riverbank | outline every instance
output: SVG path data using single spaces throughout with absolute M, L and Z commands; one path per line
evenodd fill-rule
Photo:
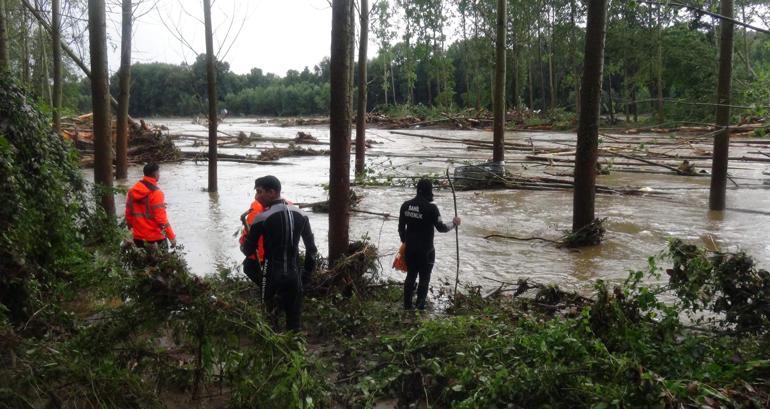
M 401 283 L 372 280 L 346 295 L 341 287 L 318 289 L 323 273 L 307 285 L 303 330 L 300 334 L 274 332 L 266 321 L 252 284 L 237 272 L 222 270 L 218 276 L 193 277 L 177 254 L 145 252 L 113 241 L 92 248 L 94 254 L 79 264 L 73 280 L 55 281 L 41 296 L 39 309 L 24 320 L 13 324 L 4 319 L 0 339 L 3 346 L 0 400 L 10 407 L 68 406 L 121 407 L 414 407 L 499 407 L 511 404 L 521 407 L 640 407 L 723 406 L 764 407 L 770 396 L 767 324 L 768 293 L 756 292 L 759 308 L 741 316 L 758 318 L 761 330 L 724 317 L 706 322 L 681 321 L 679 317 L 698 310 L 686 296 L 708 286 L 677 286 L 673 280 L 665 286 L 647 287 L 640 284 L 644 275 L 661 273 L 655 262 L 646 271 L 633 272 L 624 284 L 612 288 L 600 281 L 589 298 L 528 281 L 501 284 L 493 293 L 466 286 L 455 298 L 450 287 L 436 287 L 441 304 L 434 303 L 425 314 L 401 310 Z M 717 264 L 710 263 L 705 251 L 674 242 L 672 279 L 684 270 L 701 279 L 721 269 L 737 278 L 751 276 L 770 283 L 770 277 L 736 254 Z M 663 289 L 675 293 L 682 290 L 675 302 L 664 304 L 657 299 Z M 711 293 L 715 300 L 730 297 L 723 286 Z

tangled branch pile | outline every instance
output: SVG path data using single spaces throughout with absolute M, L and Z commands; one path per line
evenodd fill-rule
M 128 143 L 128 159 L 130 163 L 164 162 L 177 160 L 181 157 L 181 153 L 169 136 L 163 132 L 168 129 L 164 126 L 150 126 L 143 119 L 138 123 L 129 124 Z M 93 166 L 93 113 L 75 117 L 63 118 L 61 134 L 64 139 L 72 141 L 82 154 L 81 166 Z M 113 120 L 112 127 L 112 140 L 116 139 L 116 124 Z

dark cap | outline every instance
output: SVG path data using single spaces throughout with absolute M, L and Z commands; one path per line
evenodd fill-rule
M 272 175 L 268 175 L 256 179 L 254 189 L 261 188 L 265 189 L 274 190 L 281 193 L 281 184 L 278 178 Z

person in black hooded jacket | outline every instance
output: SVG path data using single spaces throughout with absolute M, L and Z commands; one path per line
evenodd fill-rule
M 419 310 L 424 310 L 428 291 L 430 278 L 435 259 L 435 251 L 433 243 L 434 235 L 434 228 L 440 232 L 445 233 L 460 225 L 461 221 L 459 217 L 454 217 L 451 225 L 444 224 L 437 206 L 433 203 L 432 182 L 427 179 L 421 179 L 417 184 L 417 193 L 414 198 L 403 203 L 399 213 L 399 219 L 398 230 L 401 242 L 405 244 L 405 259 L 407 267 L 407 274 L 404 285 L 404 309 L 412 309 L 412 302 L 416 280 L 419 276 L 416 305 Z
M 281 183 L 275 176 L 263 176 L 254 182 L 259 194 L 265 197 L 267 209 L 256 216 L 240 250 L 246 255 L 254 254 L 258 246 L 259 239 L 264 236 L 265 272 L 265 281 L 264 299 L 270 318 L 275 318 L 275 314 L 279 308 L 285 312 L 287 330 L 299 331 L 301 327 L 301 316 L 303 292 L 303 282 L 306 286 L 315 267 L 316 247 L 308 218 L 300 209 L 287 203 L 281 197 Z M 303 272 L 299 267 L 298 248 L 300 237 L 304 243 L 306 251 Z

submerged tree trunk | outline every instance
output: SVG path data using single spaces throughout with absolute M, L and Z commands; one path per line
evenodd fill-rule
M 217 180 L 217 105 L 216 80 L 215 57 L 213 47 L 213 39 L 210 0 L 203 0 L 205 27 L 205 33 L 207 64 L 207 82 L 208 104 L 208 139 L 209 143 L 208 160 L 208 192 L 212 193 L 218 191 Z
M 573 217 L 572 231 L 575 232 L 592 223 L 595 217 L 595 200 L 596 164 L 598 153 L 598 135 L 601 91 L 606 23 L 607 0 L 588 0 L 588 12 L 583 79 L 581 90 L 581 107 L 578 130 L 575 163 L 574 179 L 575 183 L 574 192 Z
M 494 112 L 493 141 L 493 162 L 503 162 L 504 160 L 505 104 L 506 64 L 505 52 L 506 38 L 506 0 L 497 0 L 496 35 L 496 56 L 494 96 L 493 105 Z
M 333 266 L 343 255 L 347 250 L 349 239 L 349 202 L 350 180 L 350 95 L 349 88 L 350 80 L 349 57 L 350 47 L 348 43 L 351 39 L 350 32 L 350 0 L 333 0 L 332 7 L 332 29 L 330 67 L 330 147 L 329 214 L 329 265 Z
M 365 141 L 366 124 L 367 102 L 367 53 L 368 31 L 368 0 L 360 0 L 360 35 L 358 63 L 359 70 L 358 74 L 358 90 L 357 113 L 356 136 L 356 145 L 355 172 L 357 177 L 363 176 L 365 165 L 365 152 L 366 148 Z
M 7 70 L 9 69 L 8 36 L 7 38 L 6 17 L 6 9 L 5 0 L 0 0 L 0 71 Z
M 61 38 L 61 15 L 60 0 L 52 0 L 51 6 L 52 8 L 52 32 L 51 36 L 53 65 L 53 102 L 52 109 L 54 130 L 58 133 L 61 128 L 61 114 L 62 92 L 62 68 L 61 45 L 60 36 Z
M 89 44 L 91 63 L 91 78 L 94 142 L 94 182 L 99 188 L 97 196 L 100 201 L 102 207 L 108 216 L 115 218 L 115 207 L 112 189 L 112 148 L 110 102 L 108 82 L 107 47 L 105 6 L 105 0 L 88 0 L 89 14 Z
M 716 125 L 721 128 L 714 140 L 711 183 L 710 185 L 709 210 L 724 210 L 726 205 L 726 184 L 728 164 L 730 104 L 733 46 L 734 23 L 722 18 L 721 25 L 719 73 L 717 96 Z M 733 18 L 733 0 L 721 0 L 720 7 L 720 14 L 728 18 Z
M 119 73 L 119 87 L 117 123 L 116 152 L 116 179 L 127 179 L 128 124 L 128 118 L 130 94 L 131 55 L 132 39 L 132 4 L 131 0 L 122 0 L 122 27 L 121 50 L 121 61 Z

